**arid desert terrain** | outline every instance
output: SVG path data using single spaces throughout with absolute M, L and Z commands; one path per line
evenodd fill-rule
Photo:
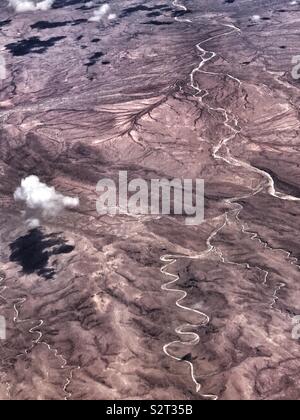
M 99 400 L 103 399 L 260 400 L 300 399 L 300 246 L 300 116 L 300 2 L 279 0 L 147 0 L 115 0 L 107 2 L 82 0 L 56 0 L 40 6 L 33 0 L 31 10 L 21 10 L 18 1 L 0 0 L 0 52 L 5 68 L 0 85 L 0 314 L 6 324 L 6 337 L 0 338 L 0 400 Z M 96 208 L 98 181 L 104 178 L 117 180 L 119 171 L 127 171 L 130 179 L 176 178 L 203 179 L 205 183 L 205 219 L 200 225 L 188 226 L 181 215 L 100 215 Z M 80 204 L 27 226 L 24 217 L 24 206 L 14 194 L 23 179 L 33 175 L 65 197 L 79 198 Z

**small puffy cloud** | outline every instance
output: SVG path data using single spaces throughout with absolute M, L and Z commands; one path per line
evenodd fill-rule
M 31 175 L 21 181 L 21 185 L 16 190 L 14 194 L 14 199 L 25 204 L 26 208 L 25 213 L 26 224 L 31 228 L 35 228 L 39 226 L 42 220 L 46 220 L 50 218 L 56 217 L 65 209 L 75 208 L 79 206 L 79 199 L 76 197 L 68 197 L 56 191 L 54 187 L 50 187 L 40 181 L 37 176 Z
M 24 12 L 40 10 L 44 11 L 50 9 L 51 7 L 54 2 L 54 0 L 44 0 L 40 1 L 32 0 L 9 0 L 9 5 L 14 8 L 16 12 Z
M 111 7 L 106 3 L 104 4 L 95 10 L 94 9 L 93 16 L 88 20 L 91 22 L 99 22 L 104 19 L 103 18 L 107 17 L 110 20 L 112 20 L 116 18 L 116 16 L 114 13 L 110 13 L 111 9 Z

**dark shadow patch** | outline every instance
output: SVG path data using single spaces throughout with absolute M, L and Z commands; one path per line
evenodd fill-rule
M 142 22 L 141 24 L 146 25 L 154 25 L 156 26 L 171 25 L 175 23 L 172 21 L 168 22 L 164 22 L 151 20 L 151 21 L 146 22 Z
M 54 4 L 52 5 L 52 9 L 57 9 L 66 7 L 74 5 L 83 5 L 84 7 L 84 4 L 89 2 L 91 0 L 55 0 Z
M 124 9 L 120 15 L 120 18 L 124 18 L 129 16 L 135 13 L 140 12 L 153 12 L 161 10 L 162 11 L 171 11 L 172 9 L 166 4 L 161 4 L 163 5 L 152 6 L 148 6 L 142 5 L 127 7 L 129 8 Z
M 75 19 L 77 20 L 73 20 L 71 23 L 71 26 L 75 26 L 80 25 L 84 23 L 88 22 L 88 19 Z
M 32 25 L 31 24 L 31 28 L 40 30 L 49 29 L 55 28 L 62 27 L 69 25 L 71 23 L 70 21 L 58 22 L 40 21 L 39 21 Z
M 5 26 L 10 24 L 11 22 L 11 20 L 6 20 L 4 21 L 0 21 L 0 28 L 4 27 Z
M 182 17 L 188 14 L 191 14 L 191 11 L 189 10 L 176 10 L 178 11 L 173 11 L 172 13 L 172 17 Z
M 78 20 L 66 21 L 55 22 L 45 21 L 39 21 L 32 25 L 31 26 L 32 29 L 44 30 L 45 29 L 51 29 L 68 26 L 70 25 L 73 26 L 79 25 L 87 22 L 87 19 L 76 19 Z
M 157 12 L 151 12 L 147 13 L 147 14 L 146 16 L 150 18 L 159 17 L 162 15 L 159 11 L 155 11 Z
M 193 358 L 191 353 L 189 353 L 185 355 L 181 358 L 181 361 L 193 362 Z
M 66 38 L 64 35 L 59 37 L 54 37 L 47 39 L 49 40 L 42 41 L 37 37 L 33 37 L 13 43 L 6 45 L 6 49 L 11 52 L 13 56 L 23 56 L 29 54 L 29 53 L 42 54 L 47 51 L 48 47 L 53 47 L 56 43 Z
M 300 198 L 300 188 L 297 184 L 295 185 L 284 180 L 280 178 L 281 177 L 271 170 L 260 165 L 255 165 L 257 168 L 269 174 L 272 178 L 274 182 L 276 190 L 285 194 L 293 196 L 297 198 Z
M 104 56 L 104 53 L 102 52 L 97 52 L 95 53 L 89 58 L 89 62 L 85 64 L 88 67 L 92 66 L 96 64 L 98 60 Z
M 23 274 L 31 274 L 36 273 L 40 276 L 48 280 L 52 279 L 55 275 L 55 271 L 53 267 L 48 267 L 49 258 L 53 255 L 65 254 L 70 253 L 74 250 L 74 246 L 68 245 L 59 233 L 44 235 L 40 229 L 33 229 L 26 235 L 17 239 L 16 241 L 10 244 L 10 248 L 11 252 L 10 261 L 18 263 L 22 268 Z

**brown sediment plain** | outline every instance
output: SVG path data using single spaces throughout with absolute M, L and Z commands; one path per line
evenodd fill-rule
M 299 230 L 300 204 L 299 129 L 299 80 L 293 76 L 293 56 L 300 56 L 299 33 L 300 6 L 298 2 L 270 1 L 179 0 L 174 2 L 110 1 L 112 17 L 105 16 L 98 22 L 90 21 L 96 7 L 83 0 L 56 0 L 50 10 L 16 13 L 2 1 L 0 8 L 0 51 L 6 62 L 6 78 L 0 81 L 0 189 L 1 193 L 0 312 L 7 322 L 7 338 L 0 341 L 0 399 L 165 399 L 276 400 L 300 398 L 299 365 L 299 341 L 295 332 L 295 317 L 300 314 Z M 205 180 L 205 220 L 200 226 L 186 226 L 182 217 L 174 216 L 99 216 L 96 210 L 96 185 L 100 178 L 117 179 L 120 170 L 128 170 L 130 178 L 201 178 Z M 80 207 L 48 221 L 39 229 L 27 231 L 13 194 L 21 179 L 33 173 L 65 195 L 80 197 Z

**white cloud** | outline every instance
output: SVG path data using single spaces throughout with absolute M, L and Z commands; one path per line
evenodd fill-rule
M 108 15 L 108 19 L 110 20 L 113 20 L 117 18 L 117 15 L 114 13 L 112 13 Z
M 58 216 L 64 209 L 71 208 L 75 208 L 79 206 L 79 199 L 62 195 L 61 193 L 56 192 L 55 187 L 50 187 L 40 181 L 37 176 L 31 175 L 21 181 L 21 186 L 15 191 L 14 196 L 15 201 L 23 202 L 26 206 L 25 216 L 27 225 L 31 228 L 35 228 L 39 226 L 42 220 L 46 220 L 52 217 Z
M 256 22 L 260 21 L 261 20 L 261 16 L 257 15 L 253 15 L 251 19 Z
M 93 12 L 94 13 L 92 17 L 89 20 L 89 21 L 94 22 L 100 22 L 103 18 L 109 14 L 111 7 L 106 3 L 105 3 Z M 111 14 L 109 15 L 110 17 L 111 15 Z
M 50 9 L 52 5 L 54 2 L 54 0 L 44 0 L 40 1 L 32 0 L 9 0 L 9 5 L 14 8 L 16 12 L 23 12 L 41 10 L 45 11 L 46 10 Z

